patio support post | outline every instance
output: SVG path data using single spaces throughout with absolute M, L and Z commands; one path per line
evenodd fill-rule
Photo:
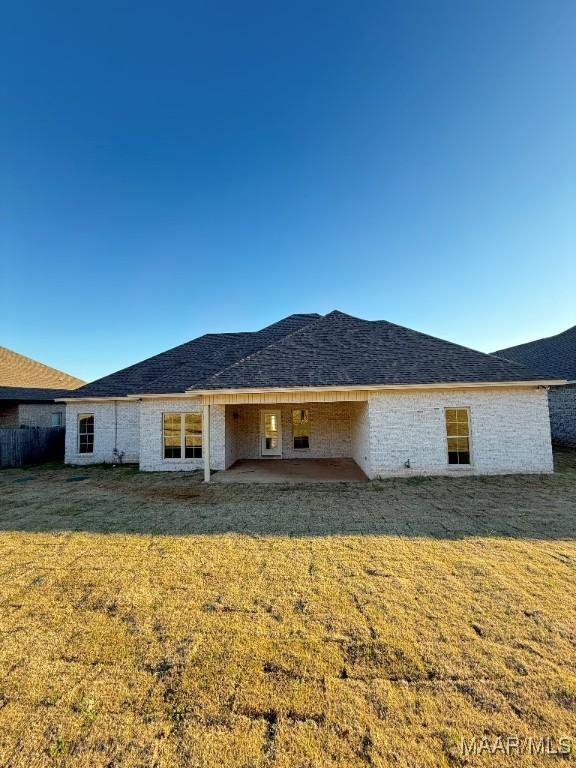
M 203 445 L 202 449 L 204 460 L 204 482 L 209 483 L 210 481 L 210 404 L 203 404 L 203 411 L 202 440 Z

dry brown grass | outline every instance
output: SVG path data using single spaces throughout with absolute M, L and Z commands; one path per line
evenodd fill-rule
M 187 768 L 216 766 L 254 768 L 488 765 L 491 758 L 463 758 L 458 750 L 461 735 L 576 736 L 576 456 L 566 451 L 555 477 L 401 480 L 342 486 L 202 486 L 195 475 L 145 475 L 128 468 L 6 470 L 0 473 L 0 764 L 3 768 L 70 766 Z M 550 759 L 509 757 L 493 761 L 502 765 L 549 765 Z

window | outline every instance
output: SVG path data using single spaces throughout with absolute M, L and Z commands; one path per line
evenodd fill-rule
M 200 413 L 189 413 L 185 415 L 185 434 L 184 438 L 185 448 L 185 458 L 202 458 L 202 418 Z
M 293 445 L 294 449 L 309 449 L 310 428 L 309 409 L 298 409 L 292 411 Z
M 164 413 L 163 418 L 163 435 L 164 459 L 202 458 L 202 418 L 200 413 Z M 182 446 L 184 446 L 184 456 L 182 456 Z
M 51 426 L 54 427 L 58 427 L 62 426 L 63 421 L 62 420 L 62 416 L 63 416 L 62 412 L 54 412 L 52 413 L 51 414 Z
M 78 419 L 78 447 L 79 453 L 89 454 L 94 452 L 94 414 L 79 414 Z
M 452 465 L 470 465 L 470 440 L 469 417 L 469 410 L 465 408 L 452 409 L 448 408 L 445 412 L 446 422 L 446 428 L 448 451 L 448 463 Z
M 181 414 L 165 413 L 163 417 L 164 449 L 164 458 L 181 458 Z

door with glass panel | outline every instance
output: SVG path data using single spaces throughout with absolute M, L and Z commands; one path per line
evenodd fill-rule
M 281 456 L 282 452 L 282 441 L 281 414 L 280 410 L 261 410 L 261 428 L 260 432 L 261 450 L 261 456 Z

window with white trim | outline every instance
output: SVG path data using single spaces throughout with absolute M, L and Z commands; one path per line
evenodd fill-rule
M 94 452 L 94 414 L 82 413 L 78 415 L 78 451 L 82 454 L 90 454 Z
M 191 413 L 163 413 L 163 455 L 164 459 L 202 458 L 202 415 L 198 412 Z
M 62 412 L 54 412 L 52 413 L 51 414 L 51 426 L 54 427 L 58 427 L 62 426 L 63 422 L 63 416 Z
M 468 408 L 447 408 L 445 412 L 448 459 L 449 465 L 470 465 L 470 459 L 471 455 L 470 446 L 470 421 Z
M 292 414 L 293 444 L 294 449 L 308 449 L 310 446 L 310 424 L 309 409 L 293 409 Z

